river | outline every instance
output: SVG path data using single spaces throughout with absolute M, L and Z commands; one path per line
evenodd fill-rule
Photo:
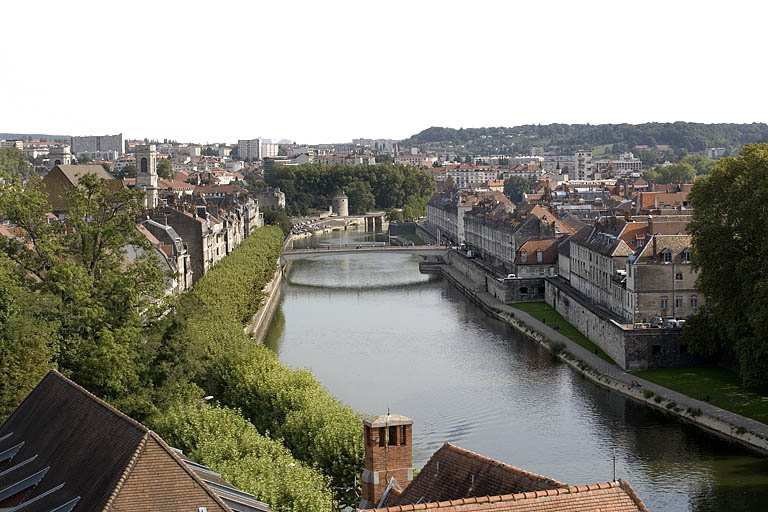
M 383 414 L 388 408 L 394 413 L 406 415 L 414 419 L 414 462 L 419 468 L 442 443 L 451 442 L 508 463 L 570 483 L 578 484 L 612 480 L 614 454 L 617 478 L 627 479 L 652 511 L 684 511 L 711 512 L 768 510 L 768 461 L 593 384 L 512 329 L 487 317 L 447 283 L 418 273 L 418 257 L 402 254 L 367 254 L 312 256 L 293 262 L 282 302 L 265 341 L 288 366 L 309 368 L 336 397 L 365 414 Z M 332 233 L 324 240 L 355 241 L 363 235 Z

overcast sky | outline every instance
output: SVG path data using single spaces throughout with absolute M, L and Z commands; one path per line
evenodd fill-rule
M 4 56 L 0 70 L 0 132 L 38 132 L 75 135 L 123 133 L 127 137 L 147 137 L 214 142 L 256 137 L 285 138 L 311 143 L 348 141 L 354 137 L 403 138 L 430 126 L 471 127 L 560 122 L 583 123 L 667 121 L 734 122 L 768 121 L 765 19 L 768 9 L 766 2 L 640 1 L 432 1 L 420 0 L 208 1 L 39 1 L 2 3 L 0 41 Z

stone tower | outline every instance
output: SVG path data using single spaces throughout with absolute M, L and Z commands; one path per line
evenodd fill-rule
M 159 178 L 157 172 L 157 157 L 156 146 L 153 144 L 136 146 L 135 152 L 137 170 L 136 187 L 145 190 L 145 208 L 150 209 L 156 208 L 159 202 L 158 195 Z
M 413 478 L 412 455 L 412 420 L 404 416 L 387 414 L 363 422 L 364 432 L 364 447 L 365 451 L 364 466 L 361 482 L 362 490 L 360 508 L 376 508 L 388 489 L 391 479 L 402 489 L 406 487 Z
M 332 198 L 332 210 L 336 215 L 341 217 L 345 217 L 349 216 L 348 196 L 343 192 L 340 192 Z

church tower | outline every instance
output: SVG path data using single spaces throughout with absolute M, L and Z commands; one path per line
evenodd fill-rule
M 150 209 L 156 208 L 159 202 L 158 195 L 159 178 L 157 172 L 157 157 L 156 146 L 152 144 L 136 146 L 135 152 L 137 169 L 136 187 L 145 191 L 145 208 Z
M 360 508 L 376 508 L 389 491 L 391 485 L 403 489 L 413 480 L 412 447 L 412 420 L 406 416 L 386 414 L 364 422 L 364 467 L 362 475 L 362 491 Z

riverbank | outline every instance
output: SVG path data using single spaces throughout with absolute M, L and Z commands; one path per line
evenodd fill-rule
M 634 400 L 666 413 L 724 439 L 744 446 L 763 455 L 768 455 L 768 425 L 719 408 L 709 403 L 697 400 L 624 371 L 596 355 L 521 309 L 503 303 L 481 288 L 455 268 L 448 265 L 440 265 L 440 272 L 444 278 L 459 290 L 488 315 L 509 325 L 551 351 L 553 355 L 598 385 L 610 389 Z

